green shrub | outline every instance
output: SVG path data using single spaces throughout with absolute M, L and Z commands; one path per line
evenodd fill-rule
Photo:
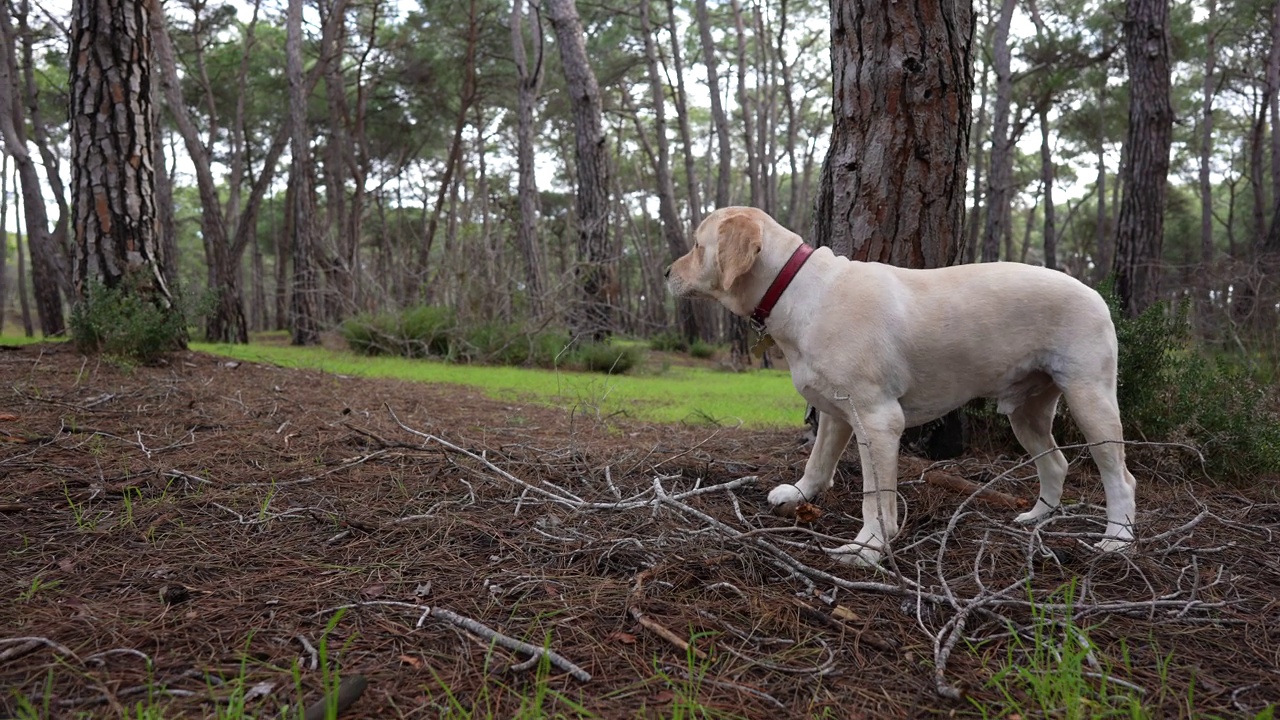
M 699 339 L 694 341 L 690 346 L 688 351 L 691 356 L 698 359 L 709 359 L 714 354 L 715 348 L 711 345 Z
M 377 314 L 361 314 L 348 319 L 340 325 L 339 332 L 352 350 L 361 354 L 373 356 L 378 355 L 399 354 L 401 347 L 398 339 L 397 320 L 393 315 L 381 313 Z
M 648 342 L 650 349 L 657 351 L 678 352 L 686 352 L 690 350 L 690 344 L 677 330 L 665 330 L 650 338 Z
M 455 313 L 451 309 L 433 306 L 418 306 L 404 311 L 399 318 L 399 333 L 404 355 L 408 357 L 445 356 L 450 355 L 452 339 L 457 325 Z
M 454 313 L 450 309 L 431 306 L 419 306 L 404 311 L 398 315 L 389 313 L 361 314 L 346 320 L 338 330 L 353 351 L 368 355 L 397 355 L 412 358 L 433 356 L 446 357 L 451 353 L 456 324 Z
M 176 302 L 169 308 L 162 307 L 134 282 L 127 281 L 118 288 L 109 288 L 94 280 L 89 284 L 85 296 L 73 307 L 70 318 L 70 331 L 75 344 L 82 352 L 102 354 L 142 364 L 154 364 L 171 351 L 185 347 L 187 339 L 186 323 L 180 303 Z
M 1109 298 L 1120 347 L 1118 397 L 1127 438 L 1164 442 L 1183 442 L 1194 446 L 1204 455 L 1207 470 L 1214 479 L 1231 480 L 1251 479 L 1258 472 L 1280 471 L 1280 419 L 1269 405 L 1268 388 L 1227 360 L 1208 357 L 1193 343 L 1186 304 L 1174 309 L 1163 303 L 1154 305 L 1137 318 L 1123 317 L 1113 296 Z
M 466 329 L 457 355 L 459 360 L 504 365 L 525 365 L 530 358 L 530 344 L 527 334 L 518 326 L 510 323 L 490 322 L 477 325 Z
M 572 362 L 586 370 L 611 374 L 623 374 L 640 362 L 642 353 L 636 346 L 618 346 L 605 341 L 581 344 L 572 350 Z

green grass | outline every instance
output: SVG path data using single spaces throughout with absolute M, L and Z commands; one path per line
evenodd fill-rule
M 537 402 L 603 418 L 621 415 L 648 422 L 738 425 L 755 428 L 799 426 L 805 405 L 785 372 L 767 369 L 734 374 L 708 368 L 670 367 L 659 373 L 609 377 L 594 373 L 444 363 L 439 361 L 367 356 L 312 347 L 192 343 L 190 348 L 245 361 L 267 363 L 285 367 L 315 369 L 342 375 L 388 378 L 427 383 L 453 384 L 476 388 L 494 399 Z
M 26 337 L 21 334 L 20 328 L 16 328 L 6 324 L 3 334 L 0 334 L 0 345 L 19 346 L 33 344 L 46 341 L 43 337 L 38 334 L 32 337 Z M 62 338 L 57 338 L 50 341 L 60 341 L 65 340 Z

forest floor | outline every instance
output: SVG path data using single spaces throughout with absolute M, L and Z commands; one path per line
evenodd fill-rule
M 1098 553 L 1081 539 L 1099 529 L 1101 488 L 1084 450 L 1071 449 L 1070 508 L 1035 530 L 1014 525 L 1001 500 L 1035 498 L 1034 470 L 1012 453 L 986 453 L 938 465 L 903 456 L 901 493 L 907 516 L 887 570 L 843 566 L 821 551 L 856 535 L 860 484 L 855 453 L 849 451 L 821 514 L 802 526 L 769 515 L 765 495 L 774 484 L 798 477 L 807 456 L 796 429 L 763 430 L 647 424 L 568 409 L 492 400 L 471 389 L 352 378 L 181 353 L 164 366 L 131 368 L 82 356 L 66 344 L 0 348 L 0 717 L 275 717 L 323 697 L 341 679 L 364 692 L 341 717 L 781 717 L 883 718 L 1021 713 L 1063 716 L 1073 702 L 1090 718 L 1135 698 L 1151 717 L 1247 717 L 1280 700 L 1280 477 L 1218 488 L 1172 447 L 1134 447 L 1141 540 L 1131 553 Z M 988 483 L 1000 493 L 991 504 L 923 479 L 931 473 Z M 1042 674 L 1052 684 L 1083 683 L 1058 699 L 1043 694 Z

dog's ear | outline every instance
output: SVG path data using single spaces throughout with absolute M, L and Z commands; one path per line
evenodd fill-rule
M 729 290 L 738 278 L 750 271 L 761 251 L 762 245 L 762 226 L 758 221 L 745 215 L 734 215 L 725 219 L 719 226 L 718 231 L 717 256 L 720 269 L 722 286 Z

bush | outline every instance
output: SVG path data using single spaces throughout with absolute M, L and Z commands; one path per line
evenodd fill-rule
M 109 288 L 94 280 L 89 286 L 84 298 L 73 307 L 70 318 L 71 335 L 78 349 L 87 353 L 98 353 L 142 364 L 154 364 L 171 351 L 185 347 L 187 338 L 184 315 L 179 302 L 168 308 L 162 307 L 151 299 L 138 283 L 129 281 L 116 288 Z
M 695 340 L 690 346 L 688 351 L 691 356 L 698 359 L 709 359 L 713 355 L 715 350 L 713 346 L 700 340 Z
M 686 352 L 690 350 L 690 344 L 680 333 L 674 330 L 665 330 L 650 338 L 649 343 L 649 348 L 656 351 L 679 352 Z
M 420 306 L 403 311 L 400 315 L 385 313 L 358 315 L 343 322 L 338 330 L 353 351 L 367 355 L 397 355 L 412 358 L 419 358 L 431 356 L 448 357 L 453 350 L 453 336 L 456 331 L 456 320 L 452 310 L 431 306 Z
M 1186 304 L 1174 309 L 1165 304 L 1154 305 L 1137 318 L 1123 318 L 1113 297 L 1109 297 L 1120 346 L 1118 395 L 1127 438 L 1166 442 L 1182 442 L 1195 446 L 1205 456 L 1206 468 L 1215 479 L 1230 480 L 1251 479 L 1256 473 L 1280 471 L 1280 419 L 1270 406 L 1267 387 L 1224 359 L 1207 357 L 1193 344 Z
M 641 358 L 641 351 L 633 346 L 617 346 L 606 341 L 583 344 L 578 346 L 572 351 L 572 362 L 586 370 L 611 374 L 622 374 L 638 364 Z

